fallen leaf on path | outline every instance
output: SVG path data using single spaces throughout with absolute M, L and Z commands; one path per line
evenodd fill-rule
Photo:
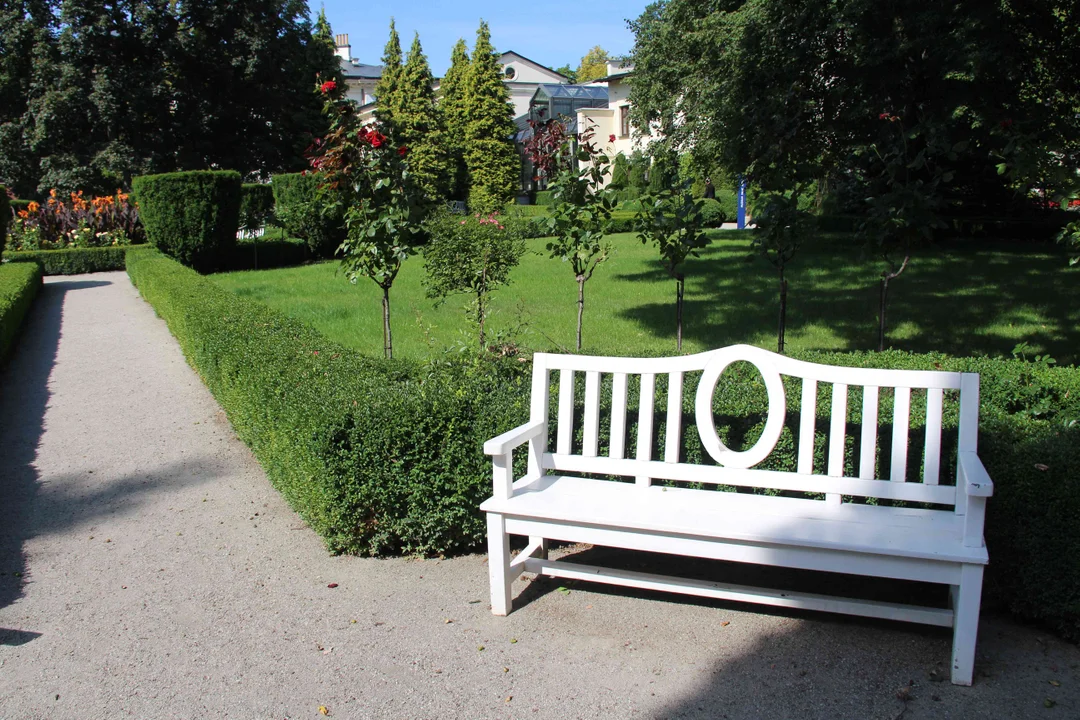
M 730 621 L 723 621 L 719 624 L 721 624 L 721 627 L 726 627 L 730 625 Z
M 1044 706 L 1049 709 L 1049 708 L 1053 708 L 1056 704 L 1056 702 L 1050 698 L 1046 698 L 1044 701 Z
M 1038 470 L 1046 472 L 1050 469 L 1048 465 L 1041 463 L 1037 463 L 1033 466 Z
M 328 708 L 325 706 L 319 706 L 318 710 L 321 714 L 325 716 L 329 716 L 330 713 Z
M 338 586 L 338 584 L 336 583 L 330 583 L 326 586 L 331 589 L 339 587 Z
M 1061 685 L 1060 681 L 1054 680 L 1048 680 L 1049 684 L 1055 687 L 1060 687 Z

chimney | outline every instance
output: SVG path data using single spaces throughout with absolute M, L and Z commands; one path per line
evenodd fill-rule
M 351 61 L 351 47 L 349 43 L 349 38 L 348 34 L 339 34 L 335 36 L 336 52 L 339 57 L 347 61 Z

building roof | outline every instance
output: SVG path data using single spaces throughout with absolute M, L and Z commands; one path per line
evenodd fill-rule
M 605 87 L 581 85 L 539 84 L 534 94 L 533 100 L 558 99 L 573 99 L 602 100 L 606 103 L 608 99 L 608 89 Z
M 595 83 L 608 82 L 615 80 L 623 80 L 633 75 L 633 69 L 616 73 L 590 81 Z
M 505 51 L 500 54 L 500 61 L 507 55 L 512 55 L 556 76 L 564 78 L 569 82 L 570 78 L 549 67 L 537 62 L 514 51 Z
M 341 70 L 347 80 L 352 79 L 380 79 L 384 66 L 361 63 L 356 60 L 347 60 L 339 58 Z

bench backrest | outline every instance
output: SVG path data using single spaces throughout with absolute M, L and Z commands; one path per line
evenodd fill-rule
M 942 482 L 942 418 L 946 392 L 960 392 L 958 451 L 977 451 L 979 375 L 953 372 L 853 368 L 804 362 L 744 344 L 688 356 L 642 359 L 537 353 L 534 358 L 530 420 L 543 420 L 554 428 L 555 448 L 544 447 L 530 458 L 530 472 L 553 471 L 626 476 L 646 485 L 657 479 L 826 494 L 828 504 L 839 505 L 843 495 L 930 503 L 963 509 L 963 490 Z M 724 370 L 738 360 L 754 364 L 762 376 L 768 396 L 768 409 L 763 432 L 755 445 L 741 452 L 724 447 L 714 424 L 713 395 Z M 800 415 L 796 440 L 797 473 L 750 469 L 770 456 L 784 428 L 788 405 L 781 375 L 802 379 Z M 717 465 L 681 463 L 684 375 L 701 370 L 694 406 L 696 428 L 704 448 Z M 862 386 L 862 418 L 855 476 L 844 477 L 849 389 Z M 926 411 L 922 468 L 907 467 L 912 391 L 925 391 Z M 814 466 L 818 384 L 832 384 L 831 418 L 827 435 L 826 467 Z M 883 389 L 894 394 L 890 456 L 878 458 L 879 400 Z M 627 457 L 628 383 L 635 374 L 641 379 L 634 458 Z M 606 456 L 599 456 L 602 375 L 611 374 L 610 433 Z M 667 375 L 666 433 L 662 443 L 653 443 L 657 377 Z M 583 441 L 579 452 L 574 452 L 575 383 L 584 375 L 584 404 L 581 415 Z M 558 372 L 557 417 L 549 418 L 549 391 Z

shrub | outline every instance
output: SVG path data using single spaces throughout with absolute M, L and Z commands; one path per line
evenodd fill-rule
M 241 181 L 239 173 L 232 171 L 191 171 L 135 177 L 133 186 L 149 241 L 162 251 L 189 266 L 204 272 L 216 269 L 235 245 L 238 227 L 241 195 Z
M 12 263 L 30 262 L 39 264 L 45 275 L 68 275 L 120 270 L 125 269 L 125 261 L 126 247 L 102 247 L 98 248 L 73 248 L 54 250 L 8 252 L 5 258 Z
M 702 216 L 703 226 L 709 228 L 719 228 L 723 223 L 734 221 L 734 218 L 729 216 L 725 210 L 724 205 L 716 199 L 702 199 Z
M 252 230 L 264 227 L 274 211 L 274 198 L 272 186 L 268 184 L 243 184 L 241 187 L 240 228 Z
M 88 200 L 83 197 L 82 191 L 70 194 L 69 200 L 65 201 L 59 198 L 57 191 L 53 188 L 44 204 L 33 201 L 19 201 L 14 220 L 6 243 L 8 250 L 50 250 L 71 247 L 87 248 L 92 247 L 124 246 L 145 241 L 145 236 L 136 205 L 129 201 L 129 196 L 118 189 L 115 195 L 94 197 Z
M 0 258 L 2 258 L 4 247 L 6 243 L 8 226 L 11 219 L 11 211 L 6 187 L 0 184 Z
M 550 206 L 554 204 L 553 191 L 547 190 L 535 192 L 535 200 L 534 204 L 538 206 Z
M 617 153 L 614 159 L 611 178 L 609 184 L 614 188 L 618 190 L 623 190 L 629 187 L 629 177 L 630 163 L 626 156 L 622 153 Z
M 275 215 L 288 234 L 305 241 L 315 256 L 326 258 L 333 257 L 346 235 L 343 215 L 340 209 L 335 209 L 331 204 L 320 200 L 319 187 L 323 177 L 316 173 L 276 174 L 272 179 L 272 189 L 275 205 Z
M 274 486 L 336 553 L 379 555 L 398 553 L 440 554 L 474 549 L 483 541 L 485 525 L 476 507 L 490 494 L 490 460 L 482 454 L 482 442 L 527 418 L 529 383 L 524 365 L 513 358 L 470 362 L 447 360 L 423 365 L 399 359 L 391 362 L 369 358 L 333 342 L 312 329 L 265 306 L 232 293 L 150 249 L 130 251 L 127 271 L 143 296 L 166 322 L 189 360 L 228 415 L 237 434 L 253 450 Z
M 301 241 L 292 239 L 267 240 L 263 238 L 253 238 L 239 240 L 235 247 L 231 250 L 222 268 L 229 271 L 289 267 L 302 264 L 309 259 L 309 251 L 307 245 Z
M 13 346 L 17 334 L 41 286 L 42 273 L 40 266 L 35 263 L 9 263 L 0 266 L 0 362 L 5 359 Z

